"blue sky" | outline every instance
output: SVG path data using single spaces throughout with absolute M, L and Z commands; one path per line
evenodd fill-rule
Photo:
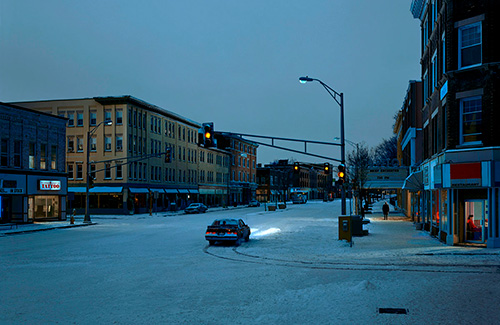
M 401 107 L 409 80 L 420 79 L 420 55 L 419 22 L 410 15 L 410 0 L 239 1 L 235 0 L 129 1 L 66 1 L 0 0 L 0 102 L 124 95 L 131 95 L 199 122 L 214 121 L 216 130 L 333 142 L 333 138 L 340 136 L 339 107 L 319 83 L 299 84 L 298 77 L 307 75 L 321 80 L 345 96 L 345 131 L 347 139 L 373 146 L 392 135 L 393 116 Z M 264 163 L 281 158 L 292 158 L 305 161 L 322 161 L 288 152 L 261 148 L 258 152 L 258 161 Z M 339 149 L 331 147 L 308 147 L 316 153 L 339 158 Z

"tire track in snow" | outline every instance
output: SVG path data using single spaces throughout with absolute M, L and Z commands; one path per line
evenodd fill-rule
M 248 254 L 238 251 L 238 246 L 229 251 L 227 250 L 215 253 L 216 247 L 207 245 L 203 250 L 203 252 L 213 257 L 230 261 L 245 263 L 297 268 L 317 269 L 347 271 L 388 271 L 411 272 L 438 273 L 462 273 L 485 274 L 496 274 L 500 268 L 500 265 L 460 265 L 417 263 L 410 264 L 406 263 L 350 263 L 339 261 L 318 261 L 298 260 L 277 258 L 266 256 L 261 256 Z

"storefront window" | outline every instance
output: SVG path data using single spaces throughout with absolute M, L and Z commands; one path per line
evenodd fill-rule
M 440 212 L 439 214 L 440 200 L 439 191 L 437 190 L 435 190 L 431 192 L 432 198 L 432 223 L 435 225 L 439 226 L 440 220 Z
M 35 196 L 35 212 L 34 219 L 55 219 L 59 218 L 59 196 Z
M 448 197 L 447 199 L 448 194 L 447 190 L 442 190 L 441 193 L 441 199 L 440 197 L 441 203 L 441 214 L 440 212 L 441 220 L 442 230 L 447 231 L 448 223 L 448 206 L 447 208 L 448 201 Z

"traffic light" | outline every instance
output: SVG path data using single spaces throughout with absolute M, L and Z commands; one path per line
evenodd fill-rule
M 340 164 L 338 167 L 338 178 L 341 183 L 344 183 L 345 179 L 345 166 L 344 164 Z
M 297 162 L 295 162 L 293 168 L 294 173 L 297 174 L 300 172 L 300 164 Z
M 167 151 L 165 153 L 165 163 L 170 163 L 171 161 L 171 148 L 167 148 Z
M 324 172 L 326 175 L 330 174 L 330 164 L 328 163 L 324 163 Z
M 93 174 L 90 174 L 88 178 L 89 188 L 93 188 L 94 186 L 94 184 L 95 178 Z
M 203 143 L 205 147 L 211 147 L 215 146 L 214 133 L 213 123 L 203 123 L 202 130 L 201 128 L 202 134 L 202 145 Z

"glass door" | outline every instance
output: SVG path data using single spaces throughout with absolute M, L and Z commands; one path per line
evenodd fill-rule
M 465 229 L 466 233 L 465 240 L 467 242 L 484 243 L 486 240 L 488 224 L 487 207 L 487 200 L 465 200 Z

